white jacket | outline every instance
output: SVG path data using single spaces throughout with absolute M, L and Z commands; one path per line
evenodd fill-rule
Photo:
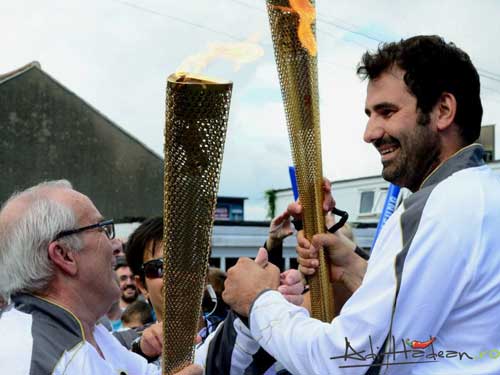
M 390 354 L 384 356 L 380 374 L 500 374 L 500 340 L 499 319 L 500 311 L 500 178 L 482 162 L 482 148 L 478 145 L 472 145 L 461 150 L 435 170 L 426 180 L 420 190 L 407 198 L 385 225 L 374 248 L 363 283 L 344 306 L 339 316 L 329 324 L 310 318 L 305 310 L 290 304 L 277 292 L 269 291 L 256 298 L 250 313 L 250 326 L 252 334 L 258 343 L 294 374 L 365 374 L 382 346 Z M 426 348 L 419 349 L 417 341 L 424 342 L 435 336 L 435 341 Z
M 13 303 L 4 310 L 0 317 L 0 373 L 12 375 L 132 375 L 161 375 L 161 369 L 151 364 L 138 355 L 129 351 L 124 347 L 101 325 L 95 326 L 94 337 L 105 358 L 101 357 L 93 346 L 86 341 L 80 321 L 69 311 L 49 301 L 27 294 L 21 294 L 13 297 Z

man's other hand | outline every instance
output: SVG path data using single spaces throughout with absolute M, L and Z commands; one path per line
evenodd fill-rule
M 162 352 L 163 333 L 162 330 L 162 323 L 155 323 L 150 326 L 143 331 L 140 341 L 140 347 L 142 352 L 148 357 L 154 357 L 159 356 Z
M 297 249 L 299 266 L 299 270 L 305 275 L 313 275 L 319 266 L 318 255 L 319 249 L 323 248 L 329 258 L 330 264 L 330 274 L 332 282 L 342 282 L 347 287 L 349 291 L 353 292 L 360 286 L 366 270 L 367 262 L 353 252 L 357 245 L 339 231 L 333 234 L 329 233 L 318 234 L 314 236 L 311 242 L 305 238 L 303 231 L 299 231 L 297 238 Z
M 324 195 L 322 207 L 325 214 L 333 210 L 336 204 L 331 193 L 331 184 L 329 180 L 323 177 L 323 183 L 322 188 Z M 288 205 L 287 209 L 287 213 L 295 219 L 301 220 L 302 218 L 303 207 L 300 202 L 300 196 L 297 201 L 292 203 Z
M 304 298 L 302 294 L 304 290 L 304 279 L 302 275 L 298 270 L 294 269 L 290 269 L 280 274 L 280 285 L 278 288 L 278 290 L 289 302 L 299 306 L 303 304 Z
M 260 248 L 255 261 L 248 258 L 240 258 L 234 267 L 230 268 L 227 272 L 227 277 L 225 283 L 225 289 L 222 296 L 225 302 L 235 311 L 239 314 L 246 317 L 249 315 L 250 306 L 258 295 L 265 289 L 278 289 L 280 282 L 280 273 L 277 267 L 267 261 L 267 252 L 264 248 Z

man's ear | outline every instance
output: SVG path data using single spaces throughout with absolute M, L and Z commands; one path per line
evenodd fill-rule
M 146 299 L 150 298 L 149 297 L 149 294 L 147 288 L 144 281 L 144 284 L 143 282 L 139 276 L 135 275 L 134 277 L 136 284 L 137 287 Z
M 437 126 L 438 130 L 442 131 L 448 129 L 454 122 L 456 114 L 457 106 L 456 99 L 454 95 L 450 93 L 444 92 L 441 96 L 437 104 Z
M 77 263 L 75 257 L 75 253 L 65 245 L 57 241 L 54 241 L 49 244 L 48 252 L 48 256 L 57 267 L 64 273 L 72 276 L 76 275 L 78 270 Z

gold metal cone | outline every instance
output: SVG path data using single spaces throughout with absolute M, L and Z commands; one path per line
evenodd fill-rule
M 231 82 L 216 82 L 200 76 L 195 77 L 184 74 L 173 74 L 168 78 L 167 87 L 166 110 L 164 178 L 164 250 L 165 270 L 163 282 L 164 288 L 163 336 L 163 374 L 171 375 L 192 362 L 194 350 L 194 341 L 201 312 L 201 305 L 209 256 L 211 235 L 228 119 L 232 87 Z
M 310 240 L 314 234 L 325 232 L 324 214 L 322 208 L 323 195 L 322 188 L 322 176 L 321 145 L 319 115 L 319 101 L 316 54 L 311 55 L 298 38 L 300 15 L 291 8 L 288 0 L 267 0 L 267 6 L 282 95 L 284 103 L 291 146 L 296 172 L 301 203 L 304 209 L 303 220 L 305 235 Z M 317 273 L 308 280 L 311 292 L 312 316 L 323 321 L 331 321 L 334 316 L 333 292 L 329 277 L 328 266 L 323 251 L 319 251 L 319 258 L 320 266 Z M 315 33 L 315 27 L 312 23 L 310 32 Z

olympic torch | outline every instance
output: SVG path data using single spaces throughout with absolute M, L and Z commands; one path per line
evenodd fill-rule
M 323 195 L 322 187 L 323 181 L 321 154 L 319 114 L 319 100 L 317 70 L 317 47 L 315 35 L 315 13 L 314 3 L 307 0 L 267 0 L 267 6 L 282 95 L 284 101 L 288 130 L 296 173 L 301 203 L 303 207 L 303 224 L 306 238 L 311 239 L 313 235 L 325 231 L 324 213 L 322 209 Z M 312 316 L 323 321 L 331 321 L 334 316 L 333 289 L 330 282 L 328 266 L 323 251 L 319 251 L 319 268 L 316 274 L 308 279 L 311 293 Z
M 177 73 L 170 76 L 167 83 L 166 109 L 164 177 L 164 257 L 165 269 L 163 283 L 164 308 L 163 317 L 163 375 L 171 375 L 192 362 L 194 349 L 193 345 L 201 310 L 201 304 L 208 265 L 210 244 L 227 126 L 232 88 L 232 82 L 221 82 L 201 76 Z

